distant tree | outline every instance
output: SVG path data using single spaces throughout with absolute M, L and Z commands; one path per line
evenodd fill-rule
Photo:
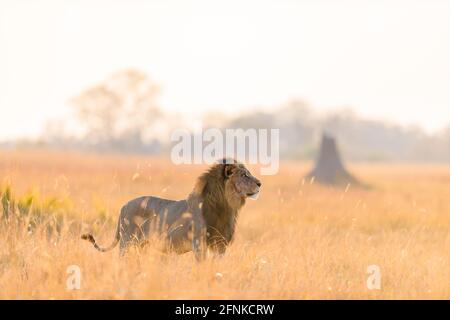
M 128 144 L 135 146 L 144 143 L 152 126 L 161 116 L 161 112 L 156 102 L 160 89 L 145 73 L 131 68 L 114 74 L 102 82 L 86 90 L 70 101 L 74 107 L 78 118 L 81 122 L 86 132 L 86 137 L 94 144 L 105 144 L 110 146 Z
M 439 150 L 441 150 L 442 155 L 441 156 L 444 161 L 450 161 L 450 125 L 449 125 L 440 132 L 442 133 L 437 134 L 440 143 Z

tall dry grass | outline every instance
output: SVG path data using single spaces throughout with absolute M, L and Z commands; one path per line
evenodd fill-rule
M 247 202 L 240 215 L 235 239 L 225 256 L 196 263 L 191 255 L 164 255 L 150 247 L 141 252 L 132 252 L 124 259 L 119 259 L 117 249 L 107 253 L 99 253 L 90 244 L 79 239 L 81 232 L 92 230 L 101 244 L 108 244 L 112 239 L 119 209 L 124 202 L 139 195 L 150 194 L 179 199 L 185 197 L 192 188 L 195 179 L 206 166 L 174 166 L 165 158 L 129 156 L 103 156 L 37 151 L 0 152 L 1 211 L 0 234 L 0 298 L 51 299 L 133 299 L 200 298 L 347 299 L 450 298 L 450 166 L 402 165 L 351 165 L 351 170 L 364 181 L 372 185 L 370 190 L 352 189 L 344 190 L 321 187 L 302 179 L 308 168 L 308 163 L 283 162 L 278 175 L 261 177 L 263 189 L 259 200 Z M 381 290 L 369 290 L 366 285 L 368 266 L 375 264 L 381 268 Z M 70 265 L 78 265 L 81 271 L 81 290 L 67 290 L 66 283 L 68 278 L 67 269 Z M 255 166 L 252 171 L 259 176 Z

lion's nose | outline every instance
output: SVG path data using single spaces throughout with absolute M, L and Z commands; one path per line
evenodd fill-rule
M 258 187 L 262 187 L 260 186 L 262 185 L 260 181 L 258 180 L 256 183 Z

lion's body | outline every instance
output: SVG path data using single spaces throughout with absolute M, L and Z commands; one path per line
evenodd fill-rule
M 150 238 L 154 234 L 156 235 L 163 234 L 167 235 L 167 245 L 179 253 L 183 253 L 190 250 L 190 243 L 186 243 L 188 231 L 193 221 L 192 215 L 188 213 L 188 206 L 186 200 L 177 201 L 159 198 L 152 196 L 143 196 L 130 201 L 123 207 L 119 218 L 120 230 L 120 246 L 121 252 L 134 242 L 141 243 Z
M 91 241 L 99 251 L 106 251 L 111 249 L 120 241 L 120 252 L 123 253 L 132 244 L 144 245 L 152 236 L 164 236 L 164 250 L 179 253 L 183 253 L 193 250 L 198 258 L 204 257 L 206 246 L 220 253 L 224 253 L 227 246 L 233 239 L 238 212 L 245 203 L 246 195 L 259 192 L 260 182 L 249 174 L 248 170 L 242 165 L 236 163 L 231 165 L 223 163 L 216 165 L 199 177 L 194 189 L 187 199 L 177 201 L 151 196 L 143 196 L 130 201 L 121 208 L 114 242 L 107 248 L 102 248 L 97 245 L 92 235 L 83 235 L 82 238 Z M 234 170 L 246 171 L 247 181 L 241 176 L 227 175 L 228 166 L 233 166 Z

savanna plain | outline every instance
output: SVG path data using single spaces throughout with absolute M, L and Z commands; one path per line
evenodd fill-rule
M 406 299 L 450 299 L 450 166 L 441 165 L 383 164 L 348 164 L 350 171 L 371 187 L 367 188 L 337 188 L 325 187 L 303 178 L 313 163 L 282 161 L 278 175 L 260 176 L 258 166 L 248 166 L 263 184 L 259 200 L 249 200 L 240 212 L 235 239 L 223 257 L 210 257 L 198 264 L 191 253 L 180 255 L 160 253 L 152 244 L 141 250 L 132 250 L 121 260 L 117 248 L 107 253 L 98 252 L 87 242 L 80 239 L 82 232 L 93 232 L 100 245 L 109 245 L 113 238 L 119 210 L 126 201 L 141 195 L 155 195 L 176 199 L 185 198 L 193 187 L 196 177 L 206 169 L 206 165 L 175 165 L 166 157 L 85 154 L 38 150 L 0 151 L 0 299 Z M 370 265 L 378 265 L 381 277 L 380 288 L 371 290 L 367 285 Z M 70 287 L 73 265 L 80 271 L 79 290 Z

